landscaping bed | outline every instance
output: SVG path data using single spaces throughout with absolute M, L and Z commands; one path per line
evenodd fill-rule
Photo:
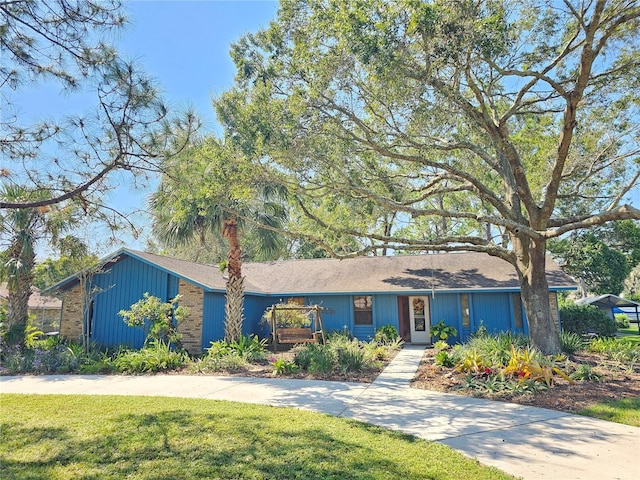
M 456 372 L 454 367 L 435 366 L 436 349 L 430 348 L 425 351 L 424 356 L 411 387 L 463 395 L 474 396 L 574 413 L 599 403 L 626 398 L 640 398 L 640 365 L 635 365 L 631 368 L 623 366 L 619 362 L 611 360 L 605 354 L 585 350 L 567 355 L 567 367 L 571 368 L 583 364 L 591 365 L 593 373 L 599 376 L 599 380 L 577 380 L 572 384 L 558 375 L 553 377 L 553 386 L 541 389 L 533 393 L 487 392 L 465 388 L 464 375 Z

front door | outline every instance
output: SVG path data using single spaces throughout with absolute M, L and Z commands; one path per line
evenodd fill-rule
M 411 343 L 422 343 L 424 344 L 431 343 L 429 307 L 429 297 L 425 296 L 413 296 L 409 298 L 409 311 L 411 330 Z

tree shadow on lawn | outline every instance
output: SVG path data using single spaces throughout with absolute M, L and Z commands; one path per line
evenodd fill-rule
M 416 441 L 404 435 L 350 421 L 337 421 L 329 416 L 272 407 L 256 407 L 252 405 L 233 405 L 233 415 L 224 412 L 231 404 L 211 401 L 209 412 L 197 412 L 169 407 L 158 411 L 143 413 L 106 414 L 95 429 L 84 429 L 82 422 L 66 427 L 30 427 L 15 421 L 1 424 L 0 458 L 4 478 L 139 478 L 152 479 L 189 478 L 358 479 L 453 478 L 428 465 L 441 446 Z M 406 451 L 407 439 L 414 444 L 415 451 Z M 388 449 L 401 448 L 410 458 L 394 452 Z M 408 460 L 420 457 L 418 467 Z M 106 397 L 95 398 L 95 402 L 108 401 Z M 483 478 L 494 478 L 488 474 Z

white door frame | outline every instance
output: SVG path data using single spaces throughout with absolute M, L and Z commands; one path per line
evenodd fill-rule
M 431 344 L 430 323 L 430 300 L 429 296 L 409 296 L 409 307 L 411 343 L 426 344 Z M 422 301 L 422 314 L 418 314 L 415 307 L 420 305 L 419 301 Z

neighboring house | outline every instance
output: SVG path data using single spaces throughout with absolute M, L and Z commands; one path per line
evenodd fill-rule
M 448 253 L 427 255 L 295 260 L 244 264 L 245 288 L 245 312 L 244 333 L 268 334 L 261 319 L 266 307 L 282 302 L 322 306 L 326 331 L 347 329 L 360 339 L 372 337 L 376 329 L 387 324 L 394 325 L 406 341 L 416 343 L 431 343 L 430 325 L 441 320 L 459 330 L 457 340 L 465 339 L 482 324 L 491 332 L 508 331 L 528 333 L 528 326 L 520 298 L 518 277 L 510 263 L 483 253 Z M 122 309 L 127 309 L 147 292 L 166 301 L 178 294 L 183 295 L 179 303 L 190 308 L 190 314 L 180 327 L 183 345 L 192 353 L 199 352 L 224 336 L 225 278 L 215 267 L 127 249 L 123 249 L 104 259 L 102 273 L 93 276 L 92 285 L 103 291 L 96 295 L 84 321 L 86 330 L 94 341 L 106 345 L 125 344 L 141 347 L 145 337 L 139 329 L 128 327 L 117 313 Z M 83 296 L 75 275 L 52 287 L 64 294 L 61 327 L 61 335 L 77 339 L 82 334 Z M 557 291 L 577 289 L 575 283 L 549 258 L 546 271 L 550 288 L 549 299 L 554 317 L 558 321 Z
M 42 295 L 38 288 L 32 286 L 32 292 L 28 304 L 28 313 L 31 317 L 30 322 L 33 326 L 46 333 L 57 331 L 59 327 L 62 307 L 62 301 L 56 298 L 46 296 Z M 2 283 L 0 286 L 0 304 L 6 304 L 8 297 L 7 283 Z
M 592 305 L 596 306 L 605 312 L 611 319 L 615 319 L 615 314 L 620 313 L 624 313 L 634 322 L 638 322 L 640 303 L 630 300 L 611 294 L 604 294 L 606 295 L 584 297 L 574 302 L 578 305 Z

